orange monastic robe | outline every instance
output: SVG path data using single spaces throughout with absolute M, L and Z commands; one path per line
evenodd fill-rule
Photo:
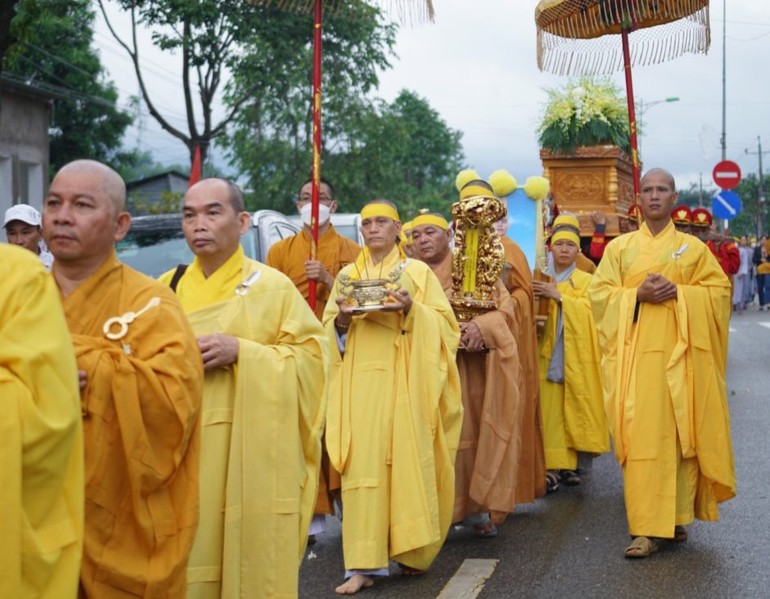
M 538 349 L 531 269 L 521 248 L 507 236 L 501 236 L 507 265 L 504 281 L 516 306 L 515 314 L 516 322 L 514 333 L 521 363 L 521 400 L 523 404 L 521 432 L 521 458 L 518 471 L 517 492 L 516 503 L 527 503 L 545 495 L 546 489 L 545 485 L 546 469 L 545 464 L 543 423 L 540 400 L 540 390 L 538 364 Z
M 280 271 L 288 276 L 306 300 L 309 298 L 309 282 L 307 278 L 304 265 L 310 254 L 310 234 L 304 226 L 302 231 L 293 236 L 280 241 L 271 247 L 266 258 L 266 264 Z M 328 230 L 318 238 L 318 259 L 334 279 L 343 267 L 355 261 L 359 254 L 361 249 L 355 242 L 337 233 L 331 224 Z M 321 320 L 330 291 L 320 282 L 317 286 L 317 301 L 315 311 L 317 318 Z
M 576 261 L 576 267 L 580 270 L 589 274 L 593 274 L 596 270 L 596 264 L 582 253 L 578 253 Z
M 186 589 L 186 567 L 198 520 L 198 467 L 200 431 L 198 417 L 202 396 L 203 371 L 196 340 L 181 308 L 170 289 L 124 265 L 112 254 L 95 273 L 62 301 L 74 345 L 79 369 L 86 371 L 87 384 L 81 395 L 85 444 L 85 539 L 81 578 L 81 596 L 101 599 L 135 597 L 184 597 Z M 127 325 L 125 336 L 118 340 L 108 339 L 103 328 L 107 320 L 131 312 L 136 316 Z M 118 333 L 121 327 L 115 324 L 109 332 Z
M 459 448 L 456 460 L 455 504 L 453 522 L 458 522 L 468 515 L 481 512 L 490 512 L 495 523 L 500 524 L 516 505 L 518 470 L 521 460 L 520 432 L 524 402 L 520 401 L 521 374 L 519 356 L 513 331 L 515 326 L 515 305 L 501 281 L 495 288 L 498 309 L 476 317 L 474 321 L 478 326 L 488 351 L 470 352 L 460 349 L 457 353 L 457 363 L 461 381 L 464 416 Z M 432 268 L 449 298 L 452 292 L 451 253 L 442 263 Z

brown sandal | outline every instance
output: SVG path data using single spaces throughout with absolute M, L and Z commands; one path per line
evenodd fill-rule
M 657 540 L 647 537 L 639 536 L 634 538 L 631 544 L 625 549 L 624 554 L 626 558 L 646 558 L 658 550 L 659 544 Z
M 674 536 L 671 540 L 678 543 L 686 542 L 688 539 L 688 535 L 687 531 L 684 526 L 680 525 L 676 525 L 674 529 Z
M 402 571 L 402 575 L 407 576 L 420 576 L 425 574 L 425 571 L 405 565 L 399 562 L 396 562 Z

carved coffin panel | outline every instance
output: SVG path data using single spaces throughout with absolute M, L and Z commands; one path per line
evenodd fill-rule
M 625 221 L 628 209 L 633 201 L 633 183 L 630 157 L 614 146 L 579 147 L 573 155 L 555 153 L 542 149 L 540 153 L 544 168 L 544 176 L 550 180 L 551 190 L 559 209 L 576 213 L 580 223 L 581 235 L 590 236 L 594 228 L 590 213 L 596 210 L 603 210 L 608 215 L 607 232 L 608 236 L 615 236 L 627 230 Z

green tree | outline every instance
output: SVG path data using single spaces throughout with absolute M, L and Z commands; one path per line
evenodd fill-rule
M 739 215 L 730 221 L 730 233 L 734 236 L 746 235 L 750 237 L 759 235 L 770 231 L 770 218 L 768 214 L 767 202 L 759 202 L 760 195 L 758 187 L 759 177 L 753 172 L 744 177 L 737 188 L 733 190 L 740 196 L 742 203 L 742 209 Z M 764 176 L 763 196 L 767 197 L 770 186 L 770 177 Z
M 325 173 L 332 179 L 343 194 L 353 200 L 351 208 L 357 210 L 367 201 L 379 197 L 390 199 L 396 202 L 405 218 L 414 216 L 421 207 L 448 214 L 449 206 L 457 199 L 453 180 L 462 166 L 461 132 L 451 130 L 426 100 L 407 90 L 402 90 L 397 98 L 390 104 L 380 101 L 376 110 L 364 116 L 359 127 L 350 131 L 348 140 L 341 151 L 328 153 Z
M 0 74 L 3 71 L 5 55 L 17 41 L 12 29 L 12 23 L 21 0 L 6 0 L 0 4 Z
M 98 55 L 91 46 L 94 15 L 89 0 L 36 0 L 20 2 L 12 26 L 15 37 L 19 40 L 7 57 L 6 66 L 8 73 L 23 77 L 33 85 L 56 96 L 52 120 L 50 147 L 51 172 L 73 159 L 88 158 L 114 164 L 121 161 L 121 139 L 132 118 L 128 113 L 117 108 L 118 93 L 113 84 L 107 80 Z
M 175 0 L 112 0 L 126 12 L 132 26 L 131 39 L 122 39 L 114 29 L 105 8 L 108 0 L 97 0 L 113 36 L 132 59 L 143 99 L 152 116 L 163 129 L 187 145 L 192 160 L 194 147 L 199 144 L 204 162 L 211 143 L 225 132 L 227 126 L 248 102 L 264 88 L 280 87 L 287 76 L 301 68 L 309 72 L 312 61 L 305 62 L 306 47 L 312 35 L 312 19 L 255 5 L 241 0 L 205 0 L 194 2 Z M 143 54 L 136 35 L 140 27 L 152 30 L 153 44 L 162 50 L 175 53 L 181 57 L 182 86 L 180 92 L 187 120 L 185 128 L 174 126 L 156 105 L 156 96 L 145 83 L 143 72 Z M 372 46 L 368 39 L 359 36 L 356 40 L 358 46 L 346 48 L 353 53 L 347 59 L 349 65 L 368 61 L 367 45 Z M 380 14 L 361 0 L 352 0 L 345 4 L 352 6 L 362 25 Z M 227 88 L 230 76 L 241 83 L 229 89 L 227 111 L 221 118 L 215 119 L 214 112 Z M 281 46 L 275 60 L 264 60 L 254 55 L 269 47 Z M 237 77 L 248 69 L 254 69 L 252 77 Z M 342 52 L 332 44 L 326 49 L 332 54 Z
M 702 187 L 696 183 L 692 183 L 688 189 L 682 189 L 678 190 L 678 204 L 684 204 L 691 208 L 695 208 L 701 205 L 710 209 L 711 201 L 717 190 L 712 187 Z
M 228 140 L 232 164 L 248 178 L 248 185 L 255 193 L 255 205 L 287 210 L 292 206 L 296 189 L 310 175 L 312 119 L 312 19 L 308 16 L 265 10 L 266 17 L 255 24 L 254 32 L 226 96 L 229 105 L 233 106 L 245 95 L 249 96 L 237 114 Z M 395 38 L 395 25 L 382 25 L 378 11 L 359 0 L 349 3 L 358 9 L 357 17 L 331 16 L 324 21 L 323 37 L 322 136 L 324 162 L 333 153 L 345 150 L 350 144 L 350 134 L 375 109 L 367 97 L 378 85 L 377 70 L 386 68 Z

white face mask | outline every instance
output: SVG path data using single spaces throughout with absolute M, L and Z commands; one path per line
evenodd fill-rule
M 311 227 L 311 211 L 312 205 L 309 201 L 300 208 L 300 213 L 303 224 Z M 324 225 L 329 220 L 331 212 L 330 211 L 330 207 L 321 203 L 319 206 L 319 225 Z

